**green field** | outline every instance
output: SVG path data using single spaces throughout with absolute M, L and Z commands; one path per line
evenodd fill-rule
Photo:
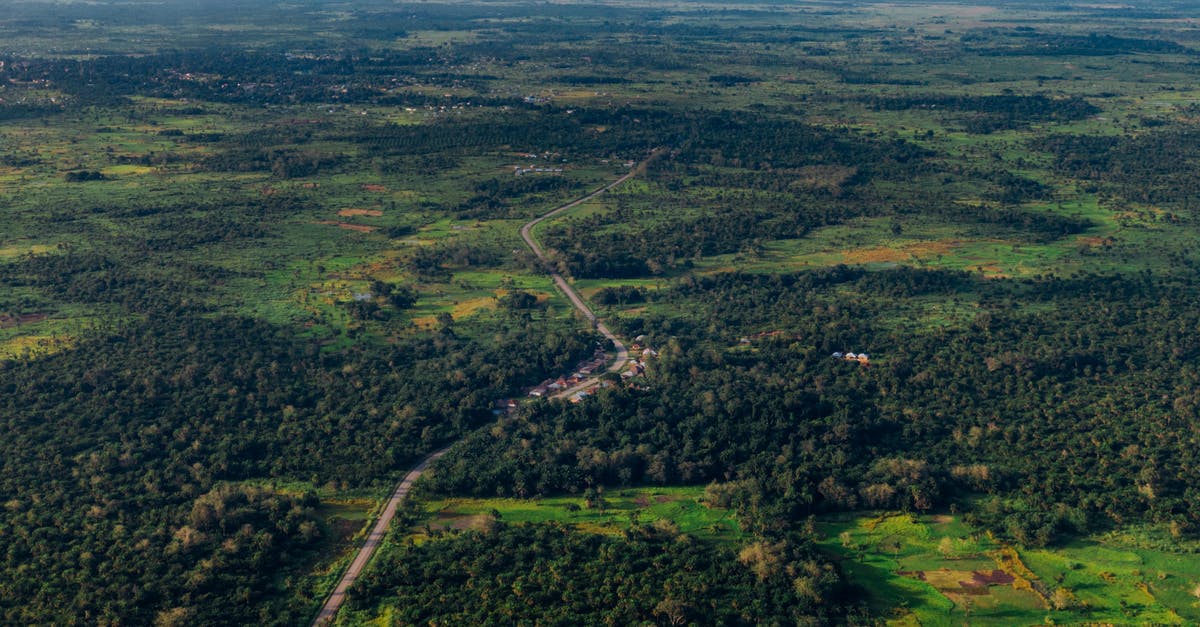
M 1200 563 L 1194 553 L 1179 552 L 1185 547 L 1149 548 L 1147 538 L 1156 536 L 1152 529 L 1139 529 L 1074 540 L 1059 548 L 1025 549 L 997 541 L 991 534 L 963 523 L 959 516 L 888 514 L 878 516 L 840 516 L 823 518 L 817 526 L 825 538 L 820 545 L 836 557 L 849 578 L 868 593 L 870 603 L 897 625 L 1029 625 L 1050 622 L 1057 624 L 1191 624 L 1200 619 L 1200 598 L 1195 594 L 1200 583 Z
M 420 525 L 432 529 L 483 529 L 491 519 L 517 524 L 524 523 L 560 522 L 582 532 L 617 535 L 635 525 L 672 525 L 675 531 L 700 539 L 727 542 L 738 542 L 750 537 L 740 527 L 733 513 L 727 510 L 709 507 L 702 502 L 705 489 L 700 487 L 613 489 L 602 494 L 603 506 L 596 502 L 590 508 L 582 497 L 549 497 L 535 500 L 454 498 L 429 500 L 422 503 L 423 510 L 430 516 Z

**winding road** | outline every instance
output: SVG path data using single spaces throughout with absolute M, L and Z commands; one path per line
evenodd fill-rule
M 565 294 L 575 308 L 583 314 L 595 327 L 603 335 L 612 342 L 616 351 L 616 360 L 608 367 L 608 372 L 619 372 L 628 361 L 628 350 L 618 337 L 597 317 L 580 295 L 565 279 L 560 273 L 549 269 L 549 259 L 540 245 L 532 235 L 533 228 L 541 222 L 578 206 L 621 184 L 642 170 L 644 163 L 612 182 L 578 199 L 560 206 L 522 226 L 519 233 L 526 244 L 549 271 L 552 279 L 561 292 Z M 561 397 L 593 385 L 592 379 L 559 393 L 555 397 Z
M 345 600 L 347 591 L 368 564 L 383 539 L 400 504 L 407 496 L 413 484 L 433 462 L 446 453 L 448 447 L 429 455 L 408 472 L 390 497 L 379 518 L 354 559 L 313 621 L 311 627 L 322 627 L 331 623 Z M 532 230 L 538 223 L 569 210 L 619 185 L 643 170 L 646 164 L 660 154 L 661 150 L 654 152 L 647 160 L 616 180 L 580 198 L 560 206 L 525 224 L 520 230 L 521 237 L 541 262 L 549 268 L 549 261 L 542 248 L 532 236 Z M 572 303 L 595 327 L 602 334 L 612 342 L 616 351 L 615 362 L 608 368 L 608 372 L 619 372 L 628 362 L 628 352 L 624 344 L 601 322 L 579 294 L 558 272 L 550 271 L 553 281 Z M 554 396 L 562 397 L 595 385 L 598 377 L 594 377 Z

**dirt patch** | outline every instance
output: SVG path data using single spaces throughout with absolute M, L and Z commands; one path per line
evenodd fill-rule
M 35 313 L 31 314 L 23 314 L 16 316 L 0 315 L 0 328 L 8 328 L 41 321 L 47 318 L 49 314 L 43 313 Z
M 675 499 L 669 496 L 665 495 L 658 495 L 654 497 L 656 503 L 666 503 L 675 500 Z
M 361 187 L 364 191 L 380 193 L 388 191 L 385 186 L 377 184 L 363 184 Z
M 650 504 L 649 499 L 644 495 L 640 495 L 633 501 L 640 507 L 648 507 Z
M 822 165 L 814 165 L 782 171 L 785 175 L 791 178 L 790 186 L 799 189 L 823 189 L 837 193 L 840 193 L 841 186 L 850 180 L 857 172 L 857 167 Z
M 348 208 L 338 211 L 338 215 L 343 217 L 360 216 L 366 216 L 379 217 L 383 215 L 383 211 L 381 210 L 355 208 Z
M 472 314 L 483 309 L 494 309 L 497 301 L 491 297 L 481 297 L 483 298 L 468 299 L 455 304 L 451 313 L 453 318 L 458 319 Z
M 956 240 L 938 240 L 934 241 L 913 243 L 898 247 L 881 247 L 861 249 L 843 252 L 844 263 L 851 264 L 907 261 L 914 258 L 929 258 L 947 254 L 960 244 Z
M 362 521 L 349 520 L 340 518 L 335 518 L 330 521 L 330 525 L 333 537 L 340 541 L 347 541 L 351 538 L 361 529 L 363 525 Z
M 973 577 L 973 581 L 977 582 L 983 585 L 1010 585 L 1016 580 L 1012 575 L 1002 570 L 994 569 L 989 572 L 976 571 Z
M 378 227 L 325 220 L 323 221 L 316 221 L 315 224 L 328 225 L 332 225 L 344 229 L 359 232 L 371 232 L 376 231 Z
M 963 582 L 968 582 L 973 581 L 975 573 L 972 571 L 968 571 L 944 569 L 922 571 L 920 574 L 924 576 L 918 578 L 928 582 L 940 591 L 959 591 L 963 587 Z
M 439 512 L 437 516 L 437 528 L 443 528 L 448 526 L 452 529 L 457 530 L 464 530 L 468 529 L 481 530 L 485 529 L 492 517 L 484 514 L 466 515 L 455 512 Z

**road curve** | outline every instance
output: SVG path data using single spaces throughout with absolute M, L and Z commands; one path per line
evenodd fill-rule
M 560 214 L 588 201 L 621 184 L 643 170 L 648 162 L 663 153 L 661 149 L 655 151 L 648 159 L 626 174 L 582 197 L 553 209 L 523 225 L 520 230 L 520 236 L 538 259 L 549 268 L 549 260 L 541 246 L 532 235 L 532 229 L 541 222 Z M 628 351 L 623 343 L 594 313 L 580 295 L 565 279 L 560 273 L 550 270 L 550 276 L 555 284 L 568 298 L 574 307 L 583 314 L 585 318 L 592 322 L 600 333 L 612 342 L 616 351 L 616 360 L 608 367 L 608 372 L 619 372 L 628 362 Z M 594 380 L 589 380 L 555 395 L 555 397 L 562 397 L 587 388 L 594 384 Z
M 331 623 L 345 599 L 347 591 L 361 573 L 368 563 L 384 537 L 400 503 L 406 498 L 413 484 L 432 463 L 446 453 L 448 448 L 430 454 L 408 472 L 389 499 L 381 515 L 351 564 L 344 574 L 312 623 L 312 627 L 320 627 Z
M 446 453 L 448 447 L 429 455 L 409 471 L 389 499 L 381 515 L 351 564 L 312 623 L 311 627 L 322 627 L 332 622 L 345 599 L 348 590 L 369 562 L 384 537 L 400 503 L 406 498 L 413 484 L 433 462 Z M 607 338 L 612 341 L 617 352 L 616 359 L 607 371 L 619 372 L 628 361 L 628 352 L 625 346 L 595 315 L 575 289 L 558 272 L 551 272 L 553 281 L 579 311 Z M 582 197 L 556 208 L 524 225 L 520 230 L 520 235 L 541 262 L 548 264 L 548 259 L 541 247 L 532 236 L 532 230 L 538 223 L 577 206 L 619 185 L 633 176 L 644 168 L 647 160 L 620 178 Z M 556 395 L 561 396 L 584 389 L 595 383 L 593 379 Z M 662 151 L 656 151 L 649 159 L 655 158 Z

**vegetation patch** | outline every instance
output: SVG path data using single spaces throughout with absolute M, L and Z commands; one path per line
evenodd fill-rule
M 512 524 L 557 522 L 586 532 L 617 535 L 639 525 L 672 529 L 676 532 L 705 540 L 738 541 L 747 537 L 738 524 L 734 513 L 726 509 L 707 506 L 702 502 L 705 490 L 701 487 L 688 488 L 643 488 L 614 490 L 577 497 L 553 497 L 533 500 L 515 499 L 471 499 L 457 498 L 430 500 L 424 503 L 424 510 L 434 516 L 423 524 L 430 529 L 484 529 L 495 520 Z

